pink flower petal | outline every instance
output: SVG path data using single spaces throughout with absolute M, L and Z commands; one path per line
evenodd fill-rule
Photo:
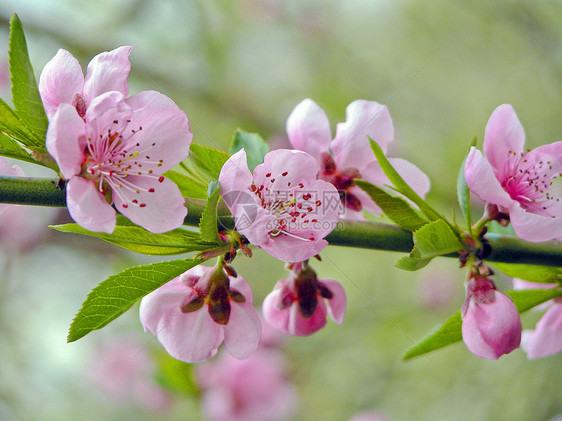
M 57 162 L 63 176 L 68 179 L 75 175 L 80 173 L 82 164 L 84 161 L 84 150 L 86 145 L 85 124 L 72 105 L 62 103 L 51 120 L 46 135 L 46 147 L 48 151 L 54 158 Z
M 102 232 L 111 233 L 114 231 L 116 223 L 116 216 L 115 211 L 100 192 L 94 182 L 80 177 L 72 177 L 66 185 L 68 210 L 72 218 L 80 225 L 88 230 Z
M 529 359 L 539 358 L 555 354 L 562 351 L 562 303 L 557 303 L 548 309 L 537 324 L 534 331 L 525 331 L 522 340 L 521 346 L 526 353 Z
M 462 331 L 463 339 L 468 349 L 474 354 L 483 358 L 496 359 L 502 355 L 506 354 L 519 347 L 521 338 L 521 324 L 518 312 L 515 306 L 509 297 L 498 291 L 494 291 L 494 301 L 489 303 L 476 303 L 474 299 L 470 299 L 467 309 L 463 317 Z
M 112 185 L 113 199 L 118 210 L 126 216 L 133 222 L 154 233 L 165 232 L 177 228 L 182 225 L 187 212 L 185 201 L 176 185 L 171 181 L 163 176 L 157 177 L 129 175 L 123 182 L 125 186 Z
M 281 299 L 282 287 L 288 281 L 284 279 L 277 283 L 273 291 L 263 300 L 262 311 L 265 320 L 273 327 L 287 334 L 298 336 L 306 336 L 310 335 L 324 327 L 327 321 L 326 318 L 327 309 L 324 300 L 320 298 L 317 305 L 316 311 L 311 318 L 305 318 L 300 314 L 297 303 L 293 303 L 287 308 L 280 309 L 279 304 Z
M 351 167 L 356 168 L 361 172 L 363 168 L 375 159 L 369 143 L 368 137 L 378 143 L 385 153 L 388 145 L 394 138 L 394 129 L 391 117 L 387 107 L 373 101 L 357 100 L 348 105 L 346 112 L 346 122 L 338 123 L 335 137 L 331 144 L 333 155 L 338 168 L 344 168 Z
M 480 151 L 472 147 L 468 155 L 466 160 L 464 173 L 466 182 L 469 189 L 481 199 L 489 203 L 504 207 L 508 210 L 519 205 L 511 198 L 508 193 L 503 189 L 495 175 L 492 167 L 488 161 L 483 157 Z
M 182 304 L 189 301 L 194 298 L 196 293 L 191 289 L 186 287 L 182 282 L 179 276 L 177 277 L 145 296 L 141 301 L 139 312 L 140 320 L 145 330 L 156 334 L 161 318 L 170 318 L 176 315 Z
M 128 129 L 137 131 L 136 135 L 131 137 L 129 143 L 137 144 L 140 151 L 146 150 L 150 157 L 150 161 L 160 161 L 159 172 L 163 173 L 178 164 L 188 156 L 191 142 L 193 137 L 186 114 L 169 98 L 162 94 L 154 91 L 143 91 L 124 100 L 134 110 Z
M 321 239 L 314 241 L 309 241 L 302 239 L 297 239 L 287 236 L 278 236 L 280 237 L 270 238 L 265 243 L 258 245 L 272 256 L 282 261 L 292 263 L 304 261 L 320 253 L 328 244 L 327 240 Z
M 337 324 L 342 324 L 345 315 L 347 302 L 345 291 L 342 285 L 338 282 L 334 280 L 330 279 L 323 278 L 318 281 L 323 284 L 332 292 L 333 296 L 331 299 L 326 299 L 327 309 L 330 316 Z
M 40 76 L 39 83 L 39 91 L 48 117 L 52 118 L 57 110 L 58 106 L 63 103 L 72 104 L 76 94 L 82 94 L 84 83 L 84 77 L 81 66 L 76 58 L 66 50 L 59 49 L 55 57 L 46 64 Z
M 246 358 L 256 351 L 260 342 L 261 332 L 261 323 L 257 313 L 253 306 L 252 301 L 246 297 L 246 302 L 241 304 L 231 301 L 231 312 L 229 321 L 224 330 L 224 339 L 225 345 L 228 351 L 233 357 L 241 359 Z
M 240 202 L 245 202 L 252 203 L 254 195 L 250 193 L 250 187 L 253 181 L 252 174 L 248 167 L 246 153 L 243 149 L 233 155 L 226 161 L 221 170 L 218 181 L 221 189 L 221 194 L 227 206 L 236 218 L 237 214 L 234 210 L 235 205 Z
M 508 104 L 503 104 L 496 108 L 489 119 L 486 126 L 483 149 L 485 157 L 490 163 L 498 179 L 502 180 L 506 178 L 504 164 L 510 153 L 519 155 L 524 151 L 525 135 L 524 130 L 512 106 Z
M 415 165 L 401 158 L 389 158 L 388 160 L 394 168 L 404 180 L 420 197 L 424 198 L 430 189 L 430 181 L 427 175 Z
M 84 98 L 88 105 L 97 96 L 110 91 L 117 91 L 122 93 L 125 98 L 128 94 L 127 78 L 129 74 L 131 66 L 129 59 L 129 55 L 132 47 L 128 46 L 123 46 L 108 52 L 101 53 L 94 57 L 88 65 L 84 86 Z
M 159 322 L 157 332 L 153 332 L 170 355 L 177 359 L 186 362 L 200 362 L 213 357 L 217 353 L 218 349 L 224 338 L 224 330 L 222 326 L 215 323 L 208 313 L 208 306 L 204 305 L 201 309 L 190 313 L 181 313 L 179 306 L 175 314 L 169 313 L 165 313 Z
M 315 102 L 310 99 L 306 99 L 297 105 L 287 120 L 286 130 L 290 141 L 294 148 L 308 153 L 319 160 L 322 153 L 328 152 L 331 139 L 331 134 L 329 122 L 325 113 Z
M 558 238 L 562 235 L 562 223 L 559 218 L 550 217 L 528 212 L 520 207 L 515 207 L 510 210 L 510 220 L 517 236 L 524 240 L 534 242 L 540 242 Z
M 253 176 L 254 183 L 258 188 L 263 185 L 269 188 L 271 192 L 278 190 L 282 192 L 301 183 L 308 185 L 315 181 L 319 168 L 315 159 L 310 155 L 305 152 L 297 150 L 278 149 L 268 153 L 264 158 L 264 163 L 259 165 L 254 169 Z M 289 187 L 287 183 L 292 183 Z

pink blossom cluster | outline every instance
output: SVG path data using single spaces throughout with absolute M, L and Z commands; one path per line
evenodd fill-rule
M 484 155 L 473 146 L 467 158 L 464 172 L 467 185 L 472 192 L 487 203 L 487 208 L 490 218 L 497 220 L 504 225 L 511 223 L 518 237 L 528 241 L 537 242 L 555 239 L 562 239 L 562 196 L 560 188 L 554 181 L 562 175 L 562 141 L 542 146 L 530 151 L 524 151 L 525 137 L 524 130 L 512 106 L 504 103 L 493 112 L 486 126 L 484 141 Z
M 131 66 L 128 57 L 132 47 L 121 47 L 112 51 L 99 54 L 89 63 L 85 78 L 78 60 L 62 48 L 44 68 L 40 76 L 39 89 L 49 122 L 45 146 L 59 166 L 62 177 L 66 180 L 67 204 L 70 215 L 80 225 L 92 231 L 113 232 L 116 224 L 116 213 L 112 205 L 132 221 L 152 232 L 158 233 L 171 230 L 181 225 L 187 213 L 183 198 L 177 186 L 161 175 L 187 157 L 192 137 L 187 117 L 171 99 L 155 91 L 144 91 L 129 97 L 127 79 Z

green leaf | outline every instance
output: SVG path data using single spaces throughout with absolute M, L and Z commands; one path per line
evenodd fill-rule
M 223 165 L 230 156 L 230 155 L 225 152 L 212 148 L 208 147 L 192 142 L 191 144 L 190 155 L 187 160 L 192 163 L 198 173 L 206 177 L 205 181 L 217 180 Z
M 209 184 L 208 198 L 206 207 L 201 217 L 199 227 L 201 240 L 216 243 L 220 243 L 217 226 L 217 206 L 220 195 L 220 189 L 218 183 L 212 180 Z
M 445 218 L 436 211 L 416 193 L 415 193 L 392 166 L 387 159 L 379 145 L 371 139 L 370 140 L 371 147 L 382 170 L 389 179 L 397 191 L 402 194 L 418 206 L 431 221 L 440 219 L 445 220 Z
M 259 134 L 246 132 L 238 128 L 234 134 L 229 153 L 234 154 L 242 149 L 246 152 L 249 169 L 253 171 L 256 166 L 263 163 L 264 157 L 269 151 L 268 145 Z
M 39 92 L 31 63 L 29 58 L 26 41 L 22 25 L 17 15 L 14 14 L 10 21 L 9 62 L 12 85 L 12 98 L 15 108 L 16 113 L 23 123 L 27 127 L 36 135 L 36 139 L 30 139 L 35 147 L 44 148 L 46 131 L 47 131 L 48 121 Z
M 403 256 L 395 265 L 396 268 L 409 271 L 416 271 L 426 266 L 433 258 L 419 259 L 413 258 L 409 256 Z
M 168 170 L 164 175 L 173 182 L 177 185 L 183 197 L 201 199 L 207 199 L 207 185 L 202 181 L 189 173 L 183 173 L 173 170 Z
M 414 247 L 410 255 L 411 258 L 422 259 L 431 258 L 457 251 L 462 250 L 464 246 L 455 234 L 443 220 L 437 220 L 425 225 L 414 233 Z
M 470 200 L 470 191 L 466 183 L 464 175 L 464 171 L 466 160 L 466 156 L 459 170 L 457 178 L 457 194 L 459 205 L 465 220 L 466 225 L 468 230 L 471 231 L 472 221 L 471 223 Z M 477 138 L 478 137 L 474 136 L 469 147 L 469 151 L 472 146 L 476 146 Z
M 459 311 L 442 324 L 435 327 L 423 338 L 404 353 L 401 359 L 405 360 L 439 349 L 462 340 L 462 319 Z M 513 301 L 519 313 L 524 312 L 555 297 L 562 296 L 562 290 L 556 289 L 539 289 L 535 290 L 520 290 L 504 291 Z
M 43 147 L 42 143 L 39 148 L 36 144 L 41 143 L 37 136 L 27 128 L 13 110 L 0 98 L 0 131 L 20 142 L 31 149 L 41 150 Z
M 125 312 L 138 300 L 189 269 L 201 263 L 201 259 L 185 259 L 132 267 L 106 279 L 90 292 L 71 324 L 67 340 L 72 342 L 95 330 L 102 328 Z
M 4 133 L 0 132 L 0 155 L 16 159 L 33 163 L 37 163 L 37 161 L 30 156 L 27 152 L 20 144 Z
M 562 283 L 562 267 L 555 267 L 534 265 L 501 263 L 493 262 L 492 265 L 510 277 L 517 278 L 530 282 L 545 283 Z
M 181 229 L 177 229 L 167 232 L 159 234 L 155 234 L 148 231 L 131 223 L 131 226 L 118 225 L 112 234 L 100 232 L 92 232 L 74 223 L 68 224 L 51 226 L 51 228 L 63 232 L 75 233 L 95 237 L 132 251 L 143 254 L 152 255 L 169 255 L 200 251 L 216 248 L 218 244 L 210 242 L 201 241 L 198 233 Z
M 414 231 L 425 225 L 428 221 L 423 218 L 403 199 L 392 195 L 380 188 L 364 180 L 355 180 L 355 184 L 367 193 L 371 198 L 382 210 L 388 218 L 400 227 L 410 231 Z

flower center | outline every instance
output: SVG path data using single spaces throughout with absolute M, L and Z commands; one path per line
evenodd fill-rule
M 517 154 L 510 150 L 508 158 L 505 162 L 504 174 L 509 175 L 501 182 L 502 186 L 512 199 L 518 201 L 525 210 L 545 216 L 550 216 L 555 217 L 549 211 L 550 207 L 561 199 L 551 194 L 551 189 L 555 180 L 562 175 L 553 171 L 552 163 L 547 160 L 543 160 L 536 162 L 531 162 L 526 158 L 526 154 Z
M 98 135 L 90 134 L 87 138 L 85 154 L 85 160 L 82 166 L 82 177 L 96 181 L 99 192 L 105 195 L 110 193 L 118 195 L 124 203 L 122 207 L 126 208 L 130 205 L 141 207 L 147 207 L 146 203 L 137 198 L 131 199 L 127 198 L 127 192 L 138 194 L 142 192 L 155 192 L 153 187 L 148 188 L 141 186 L 130 179 L 131 176 L 138 176 L 156 178 L 160 182 L 164 182 L 164 177 L 159 174 L 158 168 L 162 166 L 163 160 L 152 160 L 149 154 L 149 149 L 156 147 L 156 142 L 144 147 L 139 143 L 134 141 L 135 135 L 142 130 L 142 125 L 135 128 L 129 128 L 131 120 L 121 121 L 116 119 Z
M 322 168 L 319 174 L 319 178 L 334 185 L 338 191 L 342 204 L 349 209 L 355 211 L 362 211 L 362 204 L 358 197 L 349 191 L 355 184 L 354 179 L 360 178 L 361 174 L 356 168 L 350 167 L 342 170 L 338 170 L 335 162 L 332 156 L 328 153 L 322 153 L 321 157 L 322 161 Z
M 305 238 L 295 233 L 296 231 L 309 230 L 309 226 L 317 222 L 318 208 L 322 205 L 322 201 L 310 192 L 305 190 L 305 186 L 302 182 L 294 185 L 286 179 L 290 172 L 286 171 L 276 176 L 270 172 L 265 175 L 266 181 L 259 186 L 252 184 L 251 189 L 254 194 L 259 198 L 260 204 L 263 209 L 267 210 L 271 217 L 268 226 L 268 235 L 272 238 L 282 235 L 284 235 L 306 241 L 315 241 L 314 235 L 312 234 Z

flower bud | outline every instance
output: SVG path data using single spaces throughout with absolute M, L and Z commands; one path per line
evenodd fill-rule
M 463 341 L 472 353 L 483 358 L 498 359 L 501 355 L 506 354 L 520 346 L 522 326 L 518 312 L 514 304 L 508 296 L 497 290 L 493 282 L 487 277 L 474 277 L 468 282 L 466 299 L 462 307 L 461 314 L 463 319 L 462 330 Z

